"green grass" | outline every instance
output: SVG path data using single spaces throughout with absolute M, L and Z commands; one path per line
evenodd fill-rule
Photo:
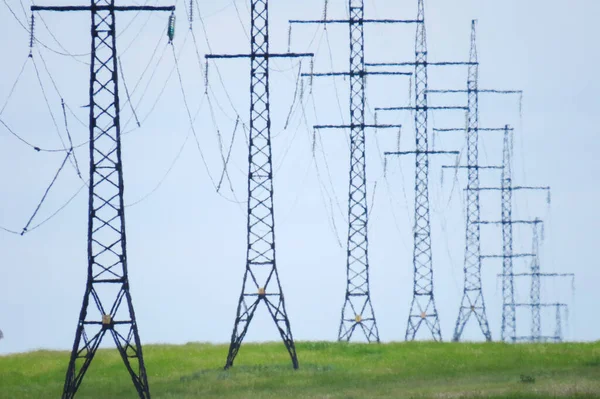
M 509 345 L 500 343 L 460 344 L 442 343 L 345 344 L 324 342 L 301 342 L 297 346 L 301 369 L 294 371 L 282 343 L 243 344 L 233 369 L 226 371 L 222 370 L 228 346 L 193 343 L 181 346 L 161 345 L 146 345 L 144 352 L 152 395 L 154 399 L 228 398 L 481 398 L 539 399 L 546 398 L 600 398 L 600 343 L 532 344 Z M 37 351 L 29 353 L 0 357 L 0 399 L 60 398 L 68 352 Z M 94 360 L 76 397 L 105 399 L 136 398 L 136 393 L 116 350 L 101 350 Z

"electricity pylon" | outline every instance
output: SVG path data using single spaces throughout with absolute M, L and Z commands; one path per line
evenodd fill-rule
M 541 190 L 549 192 L 550 187 L 544 186 L 533 187 L 529 186 L 514 186 L 512 179 L 512 157 L 513 129 L 507 124 L 504 129 L 502 173 L 501 183 L 500 187 L 489 187 L 467 188 L 466 191 L 501 191 L 501 221 L 479 221 L 478 224 L 497 225 L 502 226 L 502 255 L 480 255 L 481 259 L 500 258 L 503 263 L 501 276 L 502 280 L 502 295 L 503 299 L 502 312 L 502 322 L 501 337 L 503 341 L 517 342 L 516 330 L 516 305 L 515 300 L 513 262 L 515 258 L 534 258 L 534 253 L 513 253 L 513 226 L 517 224 L 538 224 L 540 219 L 532 220 L 514 220 L 512 214 L 512 197 L 514 191 L 532 191 Z
M 415 58 L 415 63 L 373 64 L 368 65 L 414 65 L 415 97 L 415 107 L 377 107 L 375 111 L 409 110 L 414 111 L 415 129 L 415 151 L 407 151 L 387 152 L 383 155 L 415 155 L 416 160 L 415 173 L 415 219 L 413 229 L 414 244 L 413 255 L 413 296 L 405 336 L 405 340 L 414 340 L 419 329 L 423 323 L 427 326 L 434 341 L 442 341 L 439 319 L 434 297 L 429 200 L 429 155 L 450 154 L 458 155 L 458 151 L 433 151 L 429 149 L 428 130 L 428 112 L 435 110 L 467 110 L 466 106 L 450 106 L 436 107 L 428 105 L 428 93 L 427 68 L 429 64 L 427 60 L 427 48 L 425 22 L 424 0 L 418 0 L 418 11 L 416 23 Z M 437 65 L 451 65 L 456 63 L 437 63 Z
M 240 295 L 225 370 L 232 366 L 258 306 L 264 303 L 275 324 L 290 355 L 293 367 L 298 369 L 298 360 L 294 341 L 285 305 L 284 297 L 276 265 L 275 248 L 273 189 L 273 170 L 272 166 L 269 72 L 269 58 L 310 57 L 314 54 L 277 54 L 269 52 L 268 0 L 251 0 L 251 54 L 219 55 L 206 55 L 208 59 L 237 58 L 249 58 L 251 64 L 249 157 L 247 227 L 247 256 L 241 294 Z
M 530 295 L 530 303 L 519 303 L 515 304 L 516 307 L 529 308 L 531 312 L 531 334 L 528 336 L 516 336 L 515 341 L 536 342 L 546 342 L 551 341 L 558 342 L 562 342 L 562 331 L 561 310 L 568 308 L 567 304 L 561 303 L 541 303 L 541 283 L 542 277 L 547 278 L 559 278 L 570 277 L 574 280 L 574 273 L 542 273 L 540 265 L 540 255 L 539 244 L 540 238 L 539 229 L 543 225 L 540 219 L 526 222 L 532 225 L 533 231 L 531 270 L 527 273 L 515 273 L 511 276 L 498 275 L 503 277 L 521 278 L 519 277 L 531 278 Z M 554 335 L 543 335 L 541 321 L 541 308 L 551 308 L 556 306 L 556 329 Z
M 365 94 L 366 76 L 371 75 L 389 75 L 410 76 L 412 73 L 396 72 L 368 72 L 365 67 L 364 23 L 380 23 L 397 24 L 412 23 L 416 21 L 398 20 L 378 20 L 364 19 L 364 0 L 349 0 L 350 19 L 291 20 L 289 24 L 349 24 L 350 59 L 348 72 L 307 73 L 301 74 L 311 78 L 336 76 L 349 77 L 350 111 L 350 125 L 315 125 L 314 129 L 350 129 L 350 162 L 348 208 L 348 230 L 346 268 L 346 291 L 337 340 L 349 342 L 357 328 L 361 331 L 368 342 L 379 342 L 379 334 L 370 295 L 368 247 L 368 214 L 366 172 L 366 155 L 365 132 L 366 128 L 382 129 L 401 128 L 401 125 L 365 124 Z
M 452 341 L 459 341 L 465 326 L 470 317 L 474 315 L 487 342 L 492 340 L 487 318 L 484 297 L 482 292 L 481 271 L 480 225 L 476 222 L 480 221 L 480 196 L 478 190 L 468 190 L 466 201 L 466 237 L 464 267 L 464 291 Z M 472 63 L 468 68 L 468 79 L 467 83 L 468 97 L 467 134 L 467 160 L 468 188 L 479 188 L 479 135 L 478 76 L 478 61 L 476 43 L 476 28 L 475 21 L 472 21 L 471 36 L 470 62 Z
M 72 351 L 67 371 L 62 399 L 74 398 L 105 334 L 111 335 L 130 375 L 140 398 L 150 398 L 150 394 L 140 340 L 129 285 L 123 195 L 123 168 L 121 154 L 120 116 L 117 73 L 117 60 L 115 11 L 174 11 L 175 7 L 127 6 L 115 6 L 114 0 L 92 0 L 91 6 L 32 6 L 31 11 L 91 11 L 91 55 L 89 96 L 90 104 L 89 146 L 90 162 L 88 233 L 88 267 L 86 287 Z

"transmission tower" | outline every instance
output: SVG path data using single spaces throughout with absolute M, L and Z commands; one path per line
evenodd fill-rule
M 478 190 L 469 190 L 473 188 L 479 188 L 479 159 L 478 150 L 479 142 L 478 69 L 478 61 L 476 45 L 476 23 L 472 20 L 470 59 L 471 64 L 468 68 L 468 79 L 467 83 L 468 97 L 467 136 L 467 170 L 468 176 L 466 206 L 466 234 L 464 274 L 464 291 L 452 341 L 459 341 L 465 326 L 471 315 L 475 315 L 486 341 L 491 341 L 491 335 L 487 319 L 485 303 L 482 291 L 481 275 L 480 240 L 480 198 Z
M 272 158 L 270 129 L 271 125 L 270 113 L 269 66 L 269 58 L 312 57 L 314 54 L 277 54 L 269 52 L 268 0 L 251 0 L 251 54 L 217 55 L 207 55 L 207 59 L 238 58 L 249 58 L 251 66 L 250 81 L 250 123 L 247 224 L 247 257 L 241 293 L 239 299 L 235 321 L 225 368 L 231 368 L 257 308 L 263 302 L 276 325 L 283 341 L 290 355 L 294 369 L 298 368 L 297 354 L 276 264 L 275 249 Z
M 540 268 L 539 233 L 539 226 L 543 226 L 542 222 L 539 218 L 529 222 L 533 228 L 531 272 L 527 273 L 516 273 L 511 276 L 498 275 L 501 277 L 520 278 L 520 277 L 531 278 L 530 295 L 530 302 L 515 304 L 515 307 L 522 307 L 529 308 L 531 312 L 531 334 L 528 336 L 516 336 L 515 341 L 538 342 L 546 342 L 551 341 L 558 342 L 562 341 L 561 316 L 560 312 L 563 308 L 568 309 L 567 305 L 563 303 L 541 303 L 541 278 L 559 278 L 570 277 L 574 280 L 574 273 L 542 273 Z M 541 308 L 552 308 L 556 306 L 557 316 L 556 314 L 557 322 L 555 335 L 542 335 L 541 312 Z
M 130 375 L 140 398 L 150 398 L 150 394 L 139 335 L 129 286 L 123 196 L 123 171 L 122 166 L 119 97 L 118 92 L 115 11 L 174 11 L 175 7 L 127 6 L 115 6 L 114 0 L 93 0 L 91 6 L 32 6 L 31 11 L 91 11 L 91 25 L 90 106 L 90 166 L 88 232 L 88 268 L 86 288 L 66 377 L 62 399 L 73 398 L 78 390 L 102 340 L 107 333 L 111 335 Z
M 434 297 L 429 202 L 429 155 L 451 154 L 458 155 L 458 151 L 429 151 L 428 132 L 428 112 L 435 110 L 455 110 L 468 111 L 466 106 L 445 106 L 437 107 L 428 105 L 428 94 L 434 91 L 428 89 L 427 74 L 427 67 L 431 65 L 443 66 L 454 65 L 466 65 L 462 62 L 451 62 L 429 63 L 427 59 L 427 49 L 424 6 L 424 0 L 418 0 L 418 7 L 415 52 L 415 63 L 387 63 L 367 64 L 373 66 L 394 65 L 401 66 L 414 65 L 415 89 L 415 107 L 377 107 L 375 111 L 409 110 L 414 111 L 416 147 L 415 151 L 385 152 L 385 155 L 415 155 L 416 159 L 415 176 L 415 218 L 413 230 L 414 236 L 413 267 L 414 273 L 413 288 L 413 294 L 405 338 L 413 341 L 421 325 L 425 323 L 435 341 L 442 341 L 442 336 Z
M 489 187 L 467 188 L 466 191 L 501 191 L 501 221 L 479 221 L 478 224 L 497 225 L 502 226 L 502 242 L 503 249 L 501 255 L 480 255 L 481 259 L 499 258 L 503 260 L 502 274 L 502 295 L 503 299 L 502 312 L 502 323 L 501 336 L 503 341 L 516 342 L 516 307 L 514 289 L 514 283 L 513 260 L 517 258 L 532 258 L 536 256 L 532 253 L 513 253 L 513 226 L 519 224 L 538 224 L 540 219 L 532 220 L 514 220 L 512 214 L 512 200 L 513 192 L 520 191 L 531 191 L 542 190 L 549 193 L 550 187 L 514 186 L 512 180 L 512 145 L 513 129 L 507 124 L 504 128 L 502 175 L 500 187 Z
M 345 299 L 342 309 L 340 326 L 338 332 L 338 341 L 349 341 L 358 327 L 368 342 L 379 342 L 379 334 L 370 296 L 368 248 L 368 206 L 367 201 L 365 128 L 382 129 L 401 128 L 401 125 L 365 124 L 365 84 L 367 75 L 389 75 L 410 76 L 412 73 L 398 72 L 368 72 L 365 67 L 364 23 L 373 23 L 403 24 L 416 22 L 405 20 L 372 20 L 364 18 L 364 0 L 349 0 L 350 19 L 291 20 L 289 24 L 348 24 L 350 41 L 350 59 L 348 72 L 306 73 L 301 76 L 319 77 L 349 76 L 350 108 L 350 125 L 315 125 L 314 129 L 350 129 L 350 162 L 348 208 L 348 231 L 346 269 L 347 274 Z

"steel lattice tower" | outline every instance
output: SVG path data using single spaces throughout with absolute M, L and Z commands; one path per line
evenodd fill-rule
M 424 0 L 419 0 L 417 20 L 423 21 L 416 26 L 415 65 L 415 92 L 416 100 L 415 105 L 416 149 L 415 200 L 414 241 L 413 263 L 414 267 L 414 289 L 405 338 L 412 341 L 423 322 L 430 330 L 433 340 L 441 341 L 442 336 L 434 297 L 429 202 L 429 150 L 428 145 L 427 56 L 427 49 L 424 7 Z
M 567 309 L 565 304 L 561 304 L 557 303 L 556 305 L 555 303 L 556 309 L 556 317 L 555 338 L 555 342 L 562 342 L 563 340 L 562 325 L 561 308 L 563 308 Z
M 277 54 L 269 52 L 268 0 L 251 0 L 251 54 L 219 55 L 207 55 L 206 58 L 249 58 L 251 63 L 250 82 L 250 124 L 247 225 L 247 257 L 241 293 L 240 295 L 225 370 L 232 366 L 258 306 L 263 302 L 276 325 L 283 341 L 290 355 L 294 369 L 298 369 L 298 359 L 276 264 L 274 207 L 273 202 L 273 171 L 272 167 L 269 74 L 269 58 L 310 57 L 314 54 Z
M 89 205 L 88 226 L 88 268 L 86 288 L 64 386 L 63 399 L 74 398 L 105 334 L 109 334 L 113 339 L 140 398 L 150 398 L 150 395 L 141 344 L 129 287 L 123 195 L 124 188 L 121 149 L 120 114 L 117 73 L 117 58 L 115 16 L 115 11 L 174 11 L 175 7 L 154 7 L 146 6 L 116 7 L 113 0 L 92 0 L 91 6 L 31 7 L 31 11 L 91 11 L 91 52 L 89 97 L 90 103 L 89 129 L 90 133 L 89 149 L 90 153 Z
M 261 301 L 265 303 L 281 335 L 283 341 L 291 357 L 294 369 L 298 367 L 297 355 L 276 265 L 275 248 L 271 140 L 270 132 L 269 81 L 268 0 L 253 0 L 251 4 L 251 100 L 250 123 L 248 189 L 248 244 L 246 268 L 228 355 L 225 368 L 231 367 L 257 307 Z
M 115 23 L 114 1 L 94 0 L 92 7 L 92 45 L 90 91 L 90 162 L 88 248 L 88 280 L 65 383 L 63 398 L 73 397 L 79 386 L 104 335 L 108 333 L 112 336 L 140 396 L 146 399 L 150 396 L 139 335 L 129 288 L 126 249 L 126 241 L 123 196 L 123 175 L 121 154 Z M 97 6 L 109 6 L 101 11 Z M 94 305 L 90 306 L 90 298 Z M 80 360 L 84 364 L 77 365 Z M 90 310 L 96 315 L 89 314 Z
M 412 73 L 388 71 L 370 73 L 365 69 L 364 23 L 407 24 L 416 23 L 412 20 L 374 19 L 364 19 L 364 0 L 349 0 L 350 19 L 290 20 L 290 24 L 348 24 L 350 49 L 349 72 L 303 73 L 302 76 L 315 77 L 348 76 L 350 97 L 350 125 L 315 125 L 314 129 L 350 129 L 350 162 L 348 208 L 348 233 L 346 267 L 346 288 L 344 304 L 342 308 L 340 326 L 338 332 L 338 340 L 350 341 L 357 327 L 369 342 L 379 342 L 379 334 L 370 296 L 368 248 L 368 208 L 367 197 L 365 132 L 367 128 L 383 129 L 402 128 L 399 124 L 365 124 L 365 94 L 366 76 L 371 75 L 383 75 L 410 76 Z
M 365 85 L 364 30 L 363 22 L 364 16 L 364 0 L 349 0 L 350 19 L 349 23 L 350 49 L 350 163 L 349 184 L 348 211 L 347 272 L 347 281 L 345 297 L 338 335 L 338 340 L 350 340 L 354 331 L 358 326 L 362 330 L 367 340 L 379 342 L 379 334 L 370 296 L 369 281 L 368 238 L 368 216 L 365 147 Z
M 454 332 L 453 341 L 459 341 L 465 326 L 471 315 L 475 316 L 486 340 L 491 342 L 491 335 L 487 319 L 485 304 L 482 292 L 480 246 L 480 204 L 479 179 L 479 158 L 478 154 L 479 140 L 478 73 L 479 68 L 476 44 L 476 23 L 472 20 L 470 56 L 469 60 L 467 89 L 468 93 L 467 137 L 467 171 L 468 175 L 466 207 L 466 236 L 464 274 L 464 290 L 458 317 Z
M 516 315 L 514 293 L 513 266 L 513 236 L 512 211 L 512 161 L 511 157 L 512 149 L 512 132 L 507 124 L 504 134 L 501 192 L 501 203 L 502 235 L 503 239 L 502 294 L 503 299 L 501 335 L 502 340 L 506 340 L 507 336 L 515 338 L 516 334 Z
M 540 340 L 541 334 L 541 323 L 540 304 L 541 300 L 540 295 L 541 287 L 540 264 L 539 241 L 538 227 L 536 223 L 533 228 L 532 252 L 534 255 L 531 264 L 531 286 L 530 290 L 531 312 L 531 331 L 532 341 L 537 342 Z

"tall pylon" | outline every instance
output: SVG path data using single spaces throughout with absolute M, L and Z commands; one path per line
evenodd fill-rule
M 273 197 L 273 171 L 272 164 L 269 71 L 269 59 L 274 58 L 299 57 L 312 57 L 314 54 L 277 54 L 269 52 L 269 33 L 268 0 L 251 0 L 251 54 L 217 55 L 206 55 L 208 59 L 229 58 L 249 58 L 251 66 L 250 77 L 250 124 L 247 225 L 247 256 L 243 281 L 226 362 L 225 370 L 232 366 L 258 306 L 264 302 L 278 330 L 291 358 L 294 369 L 298 368 L 297 354 L 276 263 L 274 206 Z
M 568 309 L 568 305 L 564 303 L 541 303 L 541 286 L 542 278 L 563 278 L 568 277 L 572 278 L 572 284 L 574 284 L 574 273 L 542 273 L 540 265 L 540 251 L 539 246 L 540 236 L 540 232 L 543 227 L 543 221 L 538 218 L 532 220 L 513 220 L 512 223 L 528 224 L 532 226 L 532 244 L 530 272 L 520 273 L 516 273 L 506 276 L 500 273 L 499 277 L 520 278 L 531 278 L 530 295 L 530 302 L 526 303 L 514 303 L 515 308 L 525 308 L 531 311 L 531 333 L 527 336 L 515 336 L 514 339 L 509 337 L 512 341 L 519 342 L 562 342 L 562 333 L 561 308 Z M 542 335 L 541 310 L 543 308 L 549 309 L 556 308 L 556 329 L 553 335 Z M 521 254 L 521 256 L 526 256 L 530 254 Z M 531 187 L 527 189 L 535 189 L 537 188 Z
M 368 215 L 365 148 L 365 85 L 364 28 L 363 24 L 364 16 L 364 0 L 349 0 L 350 67 L 350 163 L 348 209 L 347 271 L 347 280 L 344 304 L 342 308 L 340 325 L 338 333 L 338 340 L 350 340 L 355 329 L 359 326 L 367 340 L 379 342 L 379 334 L 370 295 L 369 276 L 368 243 Z
M 502 175 L 500 187 L 489 187 L 467 188 L 466 191 L 501 191 L 501 219 L 494 221 L 479 221 L 478 224 L 493 225 L 499 225 L 502 229 L 502 255 L 480 255 L 480 259 L 502 259 L 502 273 L 498 275 L 502 280 L 502 317 L 501 340 L 511 342 L 517 342 L 517 331 L 516 308 L 522 305 L 515 303 L 514 278 L 521 274 L 514 274 L 514 259 L 521 258 L 535 258 L 535 253 L 513 253 L 513 225 L 535 225 L 541 223 L 540 219 L 530 220 L 513 220 L 512 207 L 513 193 L 517 191 L 534 191 L 541 190 L 549 192 L 550 186 L 514 186 L 512 178 L 512 170 L 513 130 L 509 125 L 505 125 L 503 139 Z
M 502 292 L 503 303 L 502 308 L 502 323 L 501 332 L 502 340 L 506 340 L 509 336 L 514 343 L 516 336 L 516 314 L 514 290 L 513 265 L 513 233 L 512 214 L 512 162 L 513 136 L 512 131 L 507 124 L 504 135 L 503 154 L 503 164 L 501 186 L 501 203 L 502 235 L 503 239 Z
M 74 397 L 105 335 L 109 334 L 113 339 L 140 398 L 149 399 L 150 395 L 141 344 L 129 286 L 123 194 L 123 167 L 121 153 L 121 141 L 115 18 L 115 11 L 174 11 L 176 7 L 126 6 L 115 6 L 114 0 L 92 0 L 91 6 L 32 6 L 31 11 L 91 11 L 91 50 L 89 99 L 90 103 L 89 130 L 90 173 L 89 190 L 87 283 L 66 376 L 62 398 L 69 399 Z
M 391 20 L 365 19 L 364 0 L 349 0 L 348 4 L 350 12 L 349 19 L 291 20 L 289 24 L 348 24 L 349 28 L 350 59 L 349 60 L 349 72 L 303 73 L 302 76 L 311 78 L 318 77 L 349 77 L 349 86 L 350 100 L 349 105 L 350 125 L 315 125 L 314 129 L 342 129 L 350 131 L 350 160 L 348 210 L 348 232 L 346 262 L 346 289 L 338 335 L 338 341 L 349 341 L 353 338 L 355 331 L 359 330 L 368 342 L 380 342 L 379 334 L 370 294 L 368 246 L 368 214 L 366 168 L 366 152 L 365 133 L 366 129 L 383 129 L 402 128 L 399 124 L 365 124 L 365 93 L 366 79 L 369 75 L 392 76 L 410 76 L 412 73 L 389 71 L 380 71 L 371 73 L 365 69 L 364 24 L 384 23 L 389 24 L 413 24 L 414 20 Z
M 418 0 L 418 9 L 417 20 L 422 22 L 416 25 L 415 62 L 415 100 L 416 155 L 415 191 L 414 249 L 413 254 L 414 278 L 414 289 L 405 337 L 406 340 L 414 340 L 420 326 L 424 323 L 430 331 L 432 338 L 436 341 L 441 341 L 442 337 L 437 309 L 434 294 L 429 201 L 429 159 L 428 128 L 428 99 L 427 48 L 425 20 L 424 0 Z
M 531 285 L 530 290 L 531 312 L 531 333 L 532 341 L 537 342 L 540 340 L 541 334 L 541 314 L 540 310 L 541 296 L 540 254 L 539 247 L 539 241 L 538 224 L 534 224 L 533 227 L 532 252 L 534 255 L 531 262 Z
M 460 341 L 464 328 L 470 317 L 475 315 L 482 333 L 488 342 L 492 339 L 487 318 L 484 297 L 482 292 L 481 269 L 480 222 L 480 193 L 478 189 L 480 185 L 479 172 L 479 125 L 478 60 L 476 44 L 476 21 L 472 21 L 471 28 L 471 41 L 467 83 L 468 99 L 467 128 L 467 170 L 468 176 L 466 206 L 466 237 L 464 267 L 464 290 L 452 341 Z

